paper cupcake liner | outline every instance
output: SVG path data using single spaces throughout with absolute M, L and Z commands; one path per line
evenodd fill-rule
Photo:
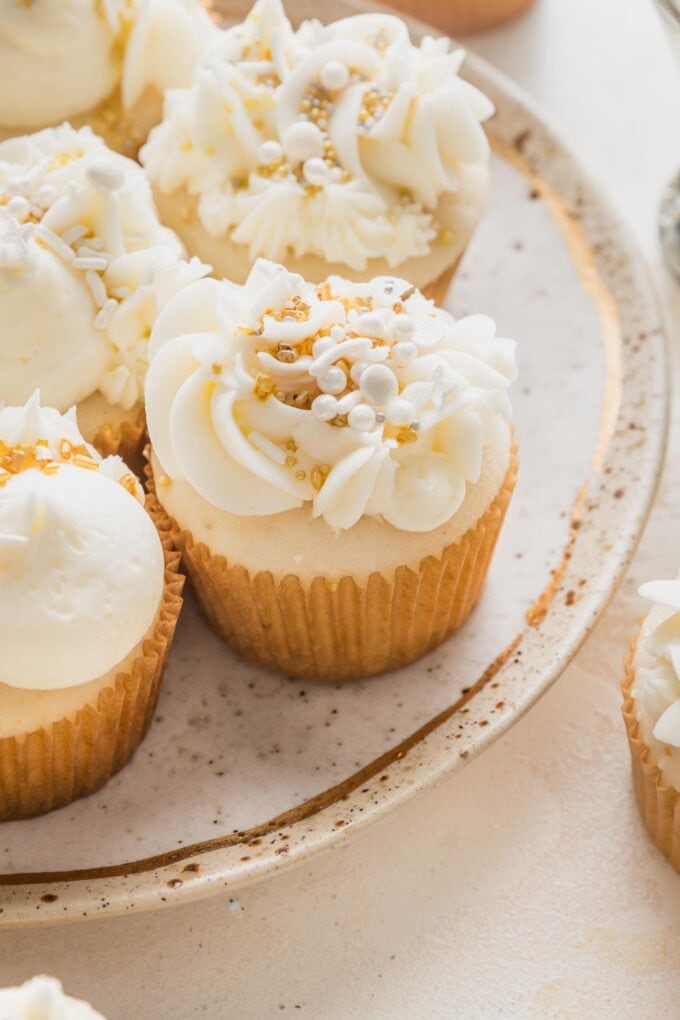
M 532 4 L 534 0 L 430 0 L 427 9 L 427 22 L 437 27 L 449 34 L 458 35 L 482 31 L 518 15 Z M 392 6 L 405 13 L 418 17 L 423 16 L 422 0 L 392 0 Z
M 621 685 L 623 696 L 622 713 L 629 742 L 634 790 L 640 814 L 653 841 L 676 869 L 680 872 L 680 793 L 666 783 L 661 769 L 650 760 L 650 749 L 640 737 L 638 721 L 635 716 L 631 687 L 634 679 L 633 661 L 635 642 L 631 642 L 630 652 L 625 664 L 625 675 Z
M 181 608 L 184 578 L 178 571 L 180 555 L 174 548 L 171 537 L 167 532 L 161 532 L 165 558 L 165 573 L 163 603 L 152 633 L 144 642 L 142 649 L 127 671 L 120 672 L 109 686 L 100 691 L 96 701 L 81 708 L 76 715 L 25 735 L 0 739 L 0 821 L 25 818 L 43 814 L 96 791 L 130 760 L 150 725 L 165 664 Z
M 141 411 L 135 420 L 123 420 L 118 426 L 108 423 L 98 429 L 92 440 L 92 444 L 102 457 L 119 455 L 138 477 L 143 477 L 146 462 L 143 455 L 143 451 L 147 441 L 146 421 L 145 412 Z
M 150 493 L 150 511 L 160 530 L 171 532 L 204 613 L 216 631 L 240 654 L 266 667 L 307 679 L 351 679 L 369 676 L 410 663 L 441 643 L 464 622 L 479 599 L 515 482 L 517 458 L 513 448 L 510 465 L 499 492 L 475 526 L 457 542 L 422 560 L 417 569 L 401 565 L 390 581 L 375 571 L 362 583 L 347 575 L 339 579 L 320 576 L 305 584 L 294 574 L 278 579 L 269 572 L 250 573 L 246 568 L 214 554 L 168 516 L 156 497 L 151 469 L 147 469 Z

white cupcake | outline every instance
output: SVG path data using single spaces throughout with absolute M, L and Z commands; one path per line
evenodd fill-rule
M 294 33 L 279 0 L 259 0 L 244 23 L 225 32 L 198 69 L 192 87 L 168 92 L 163 120 L 140 154 L 153 185 L 161 216 L 184 239 L 189 251 L 210 262 L 218 274 L 243 283 L 256 256 L 277 260 L 315 282 L 334 272 L 357 281 L 394 271 L 440 298 L 482 214 L 487 193 L 489 146 L 481 123 L 494 112 L 489 99 L 458 75 L 464 54 L 445 39 L 425 38 L 419 46 L 412 45 L 405 22 L 389 14 L 363 14 L 324 26 L 315 21 L 306 22 Z
M 653 606 L 644 621 L 627 663 L 623 687 L 624 698 L 623 713 L 630 745 L 635 791 L 641 813 L 652 838 L 676 869 L 680 870 L 680 703 L 680 579 L 644 583 L 639 593 L 652 602 Z
M 106 1020 L 103 1016 L 92 1008 L 88 1003 L 65 994 L 59 981 L 53 977 L 40 976 L 31 979 L 18 987 L 0 989 L 0 1016 L 5 1020 Z
M 76 404 L 83 435 L 104 454 L 119 452 L 134 459 L 144 435 L 143 392 L 148 340 L 158 312 L 181 287 L 209 271 L 196 260 L 184 262 L 182 245 L 172 232 L 160 224 L 143 170 L 131 160 L 112 152 L 87 127 L 78 131 L 65 125 L 0 143 L 0 321 L 0 403 L 21 404 L 38 388 L 45 403 L 64 411 Z
M 49 0 L 37 3 L 32 0 L 0 0 L 0 136 L 8 137 L 56 125 L 67 119 L 94 126 L 114 148 L 132 155 L 161 116 L 164 90 L 189 84 L 199 55 L 209 46 L 217 30 L 200 0 Z
M 42 406 L 36 393 L 25 406 L 0 409 L 0 763 L 0 820 L 43 813 L 95 790 L 128 761 L 149 725 L 166 657 L 181 605 L 181 578 L 175 573 L 178 557 L 166 536 L 162 541 L 146 511 L 141 487 L 119 456 L 103 459 L 84 442 L 73 417 Z
M 481 315 L 455 321 L 404 280 L 389 276 L 358 284 L 333 276 L 317 288 L 269 261 L 257 261 L 245 286 L 205 279 L 187 288 L 164 310 L 153 332 L 146 398 L 157 501 L 151 510 L 162 529 L 170 528 L 204 609 L 218 631 L 242 654 L 300 677 L 361 677 L 409 662 L 440 642 L 462 624 L 478 600 L 514 484 L 516 466 L 507 389 L 515 375 L 514 342 L 497 337 L 493 321 Z

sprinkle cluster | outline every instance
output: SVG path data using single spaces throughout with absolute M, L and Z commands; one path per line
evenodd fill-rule
M 45 438 L 39 438 L 33 443 L 9 444 L 0 438 L 0 488 L 3 488 L 12 477 L 35 467 L 45 475 L 55 475 L 63 464 L 70 464 L 75 467 L 90 470 L 98 470 L 101 462 L 94 458 L 85 444 L 75 444 L 63 436 L 53 447 Z M 137 479 L 130 472 L 120 477 L 119 482 L 130 494 L 137 495 Z

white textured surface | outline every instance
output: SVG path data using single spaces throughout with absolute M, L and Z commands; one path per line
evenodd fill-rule
M 231 1016 L 261 1018 L 291 1014 L 316 1018 L 415 1017 L 642 1017 L 680 1013 L 680 880 L 649 843 L 638 822 L 629 785 L 627 750 L 618 711 L 617 683 L 625 643 L 643 607 L 634 590 L 642 580 L 675 572 L 678 560 L 677 441 L 672 445 L 663 490 L 628 580 L 578 660 L 529 716 L 453 781 L 415 800 L 360 839 L 244 892 L 238 905 L 219 897 L 167 912 L 0 936 L 0 983 L 13 983 L 41 970 L 59 974 L 70 994 L 87 996 L 113 1020 Z M 680 157 L 677 124 L 678 80 L 648 0 L 543 1 L 522 23 L 474 42 L 477 49 L 524 84 L 562 126 L 562 134 L 626 216 L 652 262 L 665 294 L 680 314 L 680 298 L 659 270 L 653 220 L 658 192 Z

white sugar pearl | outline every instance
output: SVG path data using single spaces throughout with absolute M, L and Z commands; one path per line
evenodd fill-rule
M 330 332 L 330 336 L 334 341 L 339 342 L 345 339 L 346 333 L 344 326 L 338 324 L 331 326 Z
M 348 417 L 348 422 L 349 426 L 357 431 L 364 432 L 372 430 L 376 423 L 376 415 L 374 410 L 368 404 L 359 404 L 350 411 Z
M 394 373 L 386 365 L 376 364 L 368 366 L 361 375 L 360 386 L 362 394 L 369 403 L 381 407 L 388 405 L 398 396 L 398 384 Z
M 49 209 L 51 205 L 55 202 L 59 194 L 57 189 L 51 185 L 43 185 L 38 191 L 35 197 L 36 203 L 43 209 Z
M 338 402 L 333 395 L 324 394 L 315 398 L 311 406 L 312 412 L 316 418 L 322 421 L 328 421 L 334 418 L 338 411 Z
M 343 392 L 347 384 L 347 378 L 343 370 L 337 367 L 331 367 L 317 380 L 319 387 L 323 393 L 337 395 Z
M 7 205 L 8 213 L 20 222 L 26 219 L 30 213 L 30 204 L 27 199 L 21 196 L 16 196 L 11 198 Z
M 332 60 L 322 66 L 319 76 L 320 83 L 326 89 L 330 91 L 334 91 L 342 89 L 348 84 L 350 76 L 348 67 L 340 61 Z
M 336 343 L 335 339 L 331 337 L 321 337 L 315 341 L 312 347 L 312 353 L 314 358 L 318 358 L 327 351 L 335 347 Z
M 369 312 L 360 315 L 356 323 L 356 328 L 369 337 L 381 338 L 384 334 L 384 324 L 379 315 Z
M 400 340 L 408 341 L 412 339 L 415 331 L 415 325 L 413 320 L 410 316 L 403 314 L 397 314 L 391 324 L 393 333 Z
M 416 418 L 416 413 L 414 405 L 408 400 L 397 398 L 390 403 L 386 410 L 386 420 L 391 424 L 397 426 L 409 425 Z
M 90 182 L 96 186 L 106 190 L 116 190 L 122 187 L 125 182 L 125 175 L 123 171 L 110 160 L 103 159 L 94 161 L 87 169 L 86 174 Z
M 259 163 L 267 166 L 281 161 L 283 154 L 283 149 L 279 142 L 273 140 L 269 140 L 262 143 L 257 150 L 257 155 Z
M 359 361 L 354 363 L 351 367 L 350 372 L 350 377 L 357 385 L 359 382 L 362 374 L 367 367 L 367 363 L 363 361 Z
M 303 162 L 313 157 L 320 157 L 323 153 L 323 136 L 319 128 L 309 121 L 300 121 L 292 124 L 286 131 L 282 140 L 283 147 L 287 156 L 291 159 Z
M 323 159 L 319 157 L 313 157 L 306 160 L 303 166 L 303 173 L 306 180 L 309 184 L 316 185 L 321 185 L 327 182 L 328 178 L 328 167 Z
M 400 341 L 393 346 L 391 353 L 392 360 L 399 366 L 405 366 L 411 363 L 415 358 L 417 354 L 417 348 L 411 341 Z

